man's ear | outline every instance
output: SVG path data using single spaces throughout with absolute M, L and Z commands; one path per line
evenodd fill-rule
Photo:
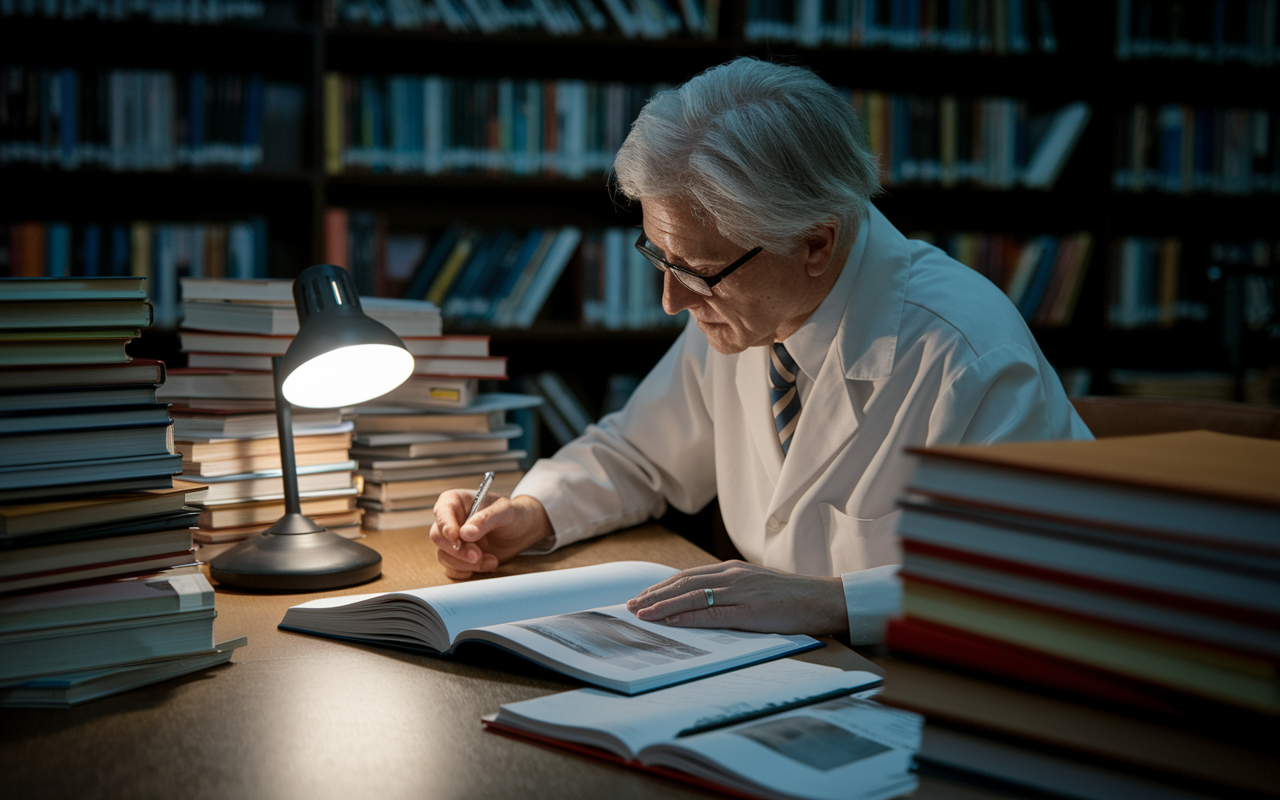
M 814 229 L 809 232 L 804 241 L 804 250 L 806 255 L 805 270 L 810 277 L 819 277 L 830 267 L 836 248 L 839 232 L 839 221 L 833 218 L 819 223 Z

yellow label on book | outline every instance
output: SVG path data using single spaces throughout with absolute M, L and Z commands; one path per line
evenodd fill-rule
M 461 394 L 459 390 L 454 389 L 436 388 L 430 389 L 430 396 L 432 399 L 452 402 L 459 402 L 461 398 Z

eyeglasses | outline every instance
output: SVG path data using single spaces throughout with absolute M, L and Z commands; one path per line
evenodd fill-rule
M 704 296 L 711 296 L 713 287 L 727 277 L 735 270 L 763 251 L 763 247 L 756 247 L 720 271 L 712 275 L 701 275 L 666 261 L 664 253 L 648 240 L 646 233 L 642 230 L 635 244 L 635 248 L 657 268 L 672 273 L 681 284 L 692 291 Z

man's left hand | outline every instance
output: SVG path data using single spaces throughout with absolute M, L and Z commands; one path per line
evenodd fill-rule
M 846 631 L 848 623 L 842 578 L 803 576 L 740 561 L 730 561 L 686 570 L 649 588 L 627 603 L 628 609 L 640 619 L 682 627 L 724 628 L 783 634 L 801 633 L 819 635 Z M 708 604 L 707 588 L 712 590 L 713 605 Z

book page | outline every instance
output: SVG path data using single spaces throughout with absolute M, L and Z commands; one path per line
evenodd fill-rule
M 679 628 L 639 620 L 621 604 L 487 627 L 469 632 L 465 638 L 491 642 L 590 683 L 628 693 L 641 692 L 816 646 L 817 641 L 807 636 L 765 634 L 719 629 Z
M 291 608 L 284 621 L 306 630 L 356 637 L 362 636 L 362 631 L 347 624 L 337 631 L 332 624 L 324 624 L 318 611 L 334 623 L 348 614 L 362 615 L 362 606 L 382 605 L 395 600 L 410 599 L 433 608 L 444 630 L 441 642 L 422 642 L 445 651 L 464 630 L 520 620 L 556 615 L 625 602 L 649 587 L 677 573 L 674 568 L 648 562 L 630 561 L 474 580 L 401 592 L 343 596 L 314 600 Z
M 547 736 L 595 746 L 609 745 L 599 732 L 605 732 L 622 747 L 608 747 L 624 758 L 631 758 L 647 745 L 675 738 L 680 732 L 693 727 L 730 720 L 841 689 L 853 689 L 880 682 L 879 676 L 869 672 L 847 672 L 836 668 L 783 658 L 636 696 L 626 696 L 590 687 L 501 706 L 496 722 Z
M 753 794 L 769 797 L 789 796 L 835 800 L 878 800 L 903 794 L 915 787 L 915 778 L 910 773 L 912 758 L 921 741 L 923 718 L 914 713 L 883 707 L 872 701 L 845 697 L 653 746 L 639 753 L 642 763 L 669 767 Z

